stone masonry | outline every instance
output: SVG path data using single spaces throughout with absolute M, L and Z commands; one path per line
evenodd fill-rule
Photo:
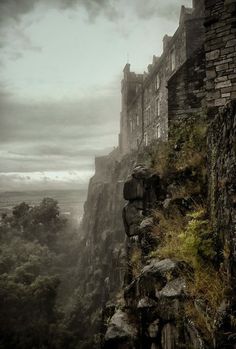
M 130 66 L 128 63 L 124 69 L 124 77 L 122 83 L 122 100 L 121 127 L 119 139 L 119 147 L 122 155 L 150 144 L 157 139 L 168 140 L 169 121 L 168 104 L 168 82 L 178 73 L 180 69 L 184 70 L 182 80 L 199 80 L 199 69 L 202 69 L 203 57 L 199 60 L 194 62 L 195 66 L 195 77 L 189 68 L 189 64 L 191 57 L 195 57 L 195 52 L 203 47 L 205 30 L 204 27 L 204 5 L 202 0 L 197 1 L 193 1 L 193 8 L 186 8 L 182 5 L 179 22 L 179 26 L 173 37 L 165 36 L 163 40 L 163 54 L 159 57 L 153 56 L 153 62 L 148 67 L 148 72 L 140 75 L 130 71 Z M 199 94 L 195 99 L 194 107 L 196 112 L 201 106 L 201 101 L 204 95 L 205 86 L 202 84 L 198 89 Z M 201 84 L 204 80 L 204 77 L 200 76 Z M 181 69 L 186 63 L 188 68 Z M 188 88 L 196 88 L 189 85 Z M 175 90 L 179 86 L 174 86 Z
M 236 0 L 205 0 L 206 12 L 206 18 L 205 22 L 206 32 L 205 46 L 206 58 L 206 71 L 207 81 L 206 85 L 207 93 L 207 103 L 209 108 L 220 107 L 224 106 L 228 101 L 236 98 Z

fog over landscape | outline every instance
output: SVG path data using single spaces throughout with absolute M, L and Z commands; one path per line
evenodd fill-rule
M 94 168 L 94 156 L 106 154 L 116 146 L 119 126 L 120 100 L 120 82 L 123 68 L 128 59 L 131 64 L 132 71 L 143 72 L 147 64 L 152 61 L 152 54 L 160 55 L 162 51 L 162 37 L 166 34 L 172 34 L 176 28 L 181 4 L 190 5 L 192 1 L 172 0 L 163 1 L 153 0 L 132 0 L 128 1 L 70 0 L 31 1 L 25 0 L 0 0 L 0 7 L 0 143 L 0 191 L 16 190 L 69 189 L 86 187 Z

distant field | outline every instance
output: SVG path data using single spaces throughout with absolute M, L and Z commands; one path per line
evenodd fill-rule
M 50 190 L 46 191 L 38 191 L 16 192 L 0 192 L 0 217 L 2 213 L 10 213 L 13 207 L 17 205 L 22 202 L 25 202 L 32 206 L 39 204 L 42 199 L 46 197 L 52 198 L 58 201 L 61 213 L 69 218 L 79 221 L 81 220 L 83 213 L 83 206 L 86 199 L 87 194 L 87 190 Z

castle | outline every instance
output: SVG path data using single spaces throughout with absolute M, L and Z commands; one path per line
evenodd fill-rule
M 234 0 L 193 0 L 192 9 L 182 6 L 180 16 L 178 29 L 172 37 L 165 35 L 163 39 L 163 54 L 159 57 L 153 56 L 153 62 L 148 67 L 148 73 L 136 74 L 130 71 L 130 64 L 126 64 L 123 71 L 124 75 L 121 88 L 122 100 L 122 107 L 120 121 L 119 150 L 122 155 L 149 145 L 156 140 L 167 140 L 172 129 L 180 122 L 191 117 L 197 117 L 205 112 L 207 107 L 220 107 L 226 104 L 227 100 L 234 98 L 236 89 L 235 82 L 235 32 L 232 24 L 233 12 L 228 13 L 229 6 L 236 4 Z
M 235 283 L 236 277 L 236 189 L 235 181 L 236 165 L 235 145 L 236 135 L 236 0 L 194 0 L 191 8 L 182 7 L 178 28 L 173 37 L 164 36 L 163 53 L 159 58 L 154 56 L 152 64 L 148 68 L 148 73 L 136 74 L 130 70 L 130 65 L 126 64 L 121 88 L 122 102 L 119 147 L 107 156 L 95 158 L 95 175 L 90 181 L 83 222 L 84 252 L 81 257 L 83 292 L 90 297 L 90 313 L 104 306 L 103 319 L 104 349 L 133 348 L 165 349 L 182 348 L 233 348 L 235 344 L 235 329 L 231 318 L 235 319 L 236 309 Z M 159 268 L 163 268 L 163 261 L 156 260 L 157 265 L 150 263 L 150 254 L 156 247 L 151 235 L 154 221 L 151 212 L 158 208 L 169 224 L 171 230 L 175 229 L 169 216 L 170 211 L 178 217 L 186 213 L 197 195 L 207 207 L 211 227 L 210 233 L 217 242 L 216 271 L 227 275 L 225 299 L 214 315 L 206 302 L 194 302 L 192 309 L 202 321 L 195 327 L 195 319 L 184 310 L 190 298 L 182 295 L 181 284 L 170 278 L 169 270 L 175 270 L 172 276 L 180 281 L 183 275 L 176 273 L 175 260 L 166 259 L 168 273 L 163 275 Z M 155 143 L 155 152 L 162 141 L 172 140 L 172 132 L 189 129 L 187 122 L 192 127 L 199 118 L 207 130 L 204 136 L 203 163 L 196 162 L 163 174 L 148 166 L 149 146 Z M 164 237 L 157 217 L 158 232 L 157 246 Z M 181 214 L 175 214 L 176 205 L 182 209 Z M 119 294 L 118 307 L 112 300 Z M 173 151 L 177 156 L 180 151 L 177 144 Z M 209 326 L 210 320 L 214 325 L 213 332 Z M 189 158 L 195 151 L 186 154 Z M 92 328 L 93 323 L 86 328 Z
M 95 158 L 95 171 L 105 177 L 109 175 L 105 169 L 110 162 L 111 158 L 115 160 L 133 151 L 137 151 L 159 140 L 166 141 L 171 137 L 171 133 L 178 126 L 182 127 L 184 121 L 201 117 L 211 118 L 215 116 L 219 110 L 236 97 L 236 14 L 235 10 L 236 0 L 192 0 L 192 8 L 181 7 L 179 22 L 179 26 L 172 37 L 165 35 L 163 39 L 163 52 L 160 58 L 153 55 L 153 62 L 148 67 L 148 73 L 136 74 L 130 70 L 130 64 L 126 64 L 123 71 L 124 75 L 121 85 L 121 106 L 119 144 L 117 149 L 107 156 Z

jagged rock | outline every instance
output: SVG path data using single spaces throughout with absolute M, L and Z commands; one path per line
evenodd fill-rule
M 170 323 L 168 323 L 163 327 L 162 331 L 162 335 L 161 339 L 162 347 L 164 349 L 176 349 L 178 344 L 178 332 L 174 324 Z
M 149 177 L 151 173 L 150 171 L 151 170 L 147 168 L 143 165 L 138 165 L 133 169 L 132 173 L 132 177 L 138 179 L 143 179 Z
M 131 178 L 125 182 L 123 191 L 124 197 L 124 199 L 130 201 L 143 199 L 144 193 L 143 181 L 135 178 Z
M 137 330 L 133 324 L 131 323 L 129 318 L 127 314 L 121 310 L 117 310 L 113 316 L 112 317 L 108 325 L 108 328 L 105 335 L 105 341 L 107 342 L 124 340 L 125 339 L 129 339 L 134 340 L 137 336 Z
M 148 328 L 148 333 L 150 338 L 154 338 L 157 337 L 158 334 L 160 330 L 160 319 L 157 319 L 151 323 Z
M 133 203 L 129 203 L 124 207 L 123 212 L 123 218 L 125 223 L 125 227 L 126 233 L 128 236 L 137 235 L 137 230 L 141 220 L 142 220 L 142 211 L 137 209 Z
M 132 201 L 132 204 L 138 209 L 143 211 L 144 209 L 144 204 L 143 200 L 136 200 Z
M 137 280 L 133 280 L 129 285 L 124 288 L 124 298 L 127 305 L 127 306 L 131 306 L 133 301 L 137 299 L 138 293 L 137 284 Z
M 180 297 L 184 295 L 185 295 L 186 285 L 184 278 L 180 278 L 182 277 L 175 279 L 167 283 L 164 287 L 159 293 L 158 295 L 159 297 L 174 298 Z
M 140 226 L 140 230 L 147 229 L 149 229 L 153 227 L 153 219 L 154 218 L 150 217 L 145 219 L 141 222 Z
M 157 302 L 152 299 L 148 298 L 149 297 L 144 297 L 139 300 L 137 308 L 140 309 L 152 308 L 157 306 Z
M 167 280 L 172 279 L 178 277 L 183 270 L 183 267 L 186 267 L 186 263 L 174 261 L 170 259 L 165 259 L 160 261 L 159 259 L 155 259 L 148 265 L 144 267 L 142 271 L 142 275 L 150 275 L 157 276 L 166 278 Z
M 138 224 L 133 224 L 129 226 L 129 230 L 128 230 L 127 234 L 129 237 L 136 236 L 136 235 L 138 231 Z
M 143 257 L 148 258 L 149 255 L 151 251 L 153 251 L 160 241 L 159 237 L 155 234 L 153 233 L 154 221 L 152 217 L 151 217 L 144 219 L 141 223 L 139 227 L 140 242 L 142 250 Z

